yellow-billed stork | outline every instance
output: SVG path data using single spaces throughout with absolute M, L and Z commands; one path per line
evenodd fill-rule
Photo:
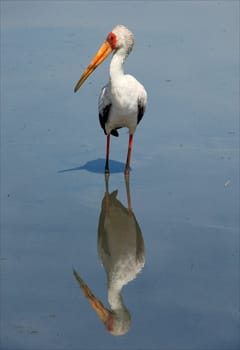
M 110 134 L 118 137 L 118 129 L 124 127 L 129 128 L 129 135 L 128 150 L 125 171 L 125 175 L 129 175 L 130 163 L 133 135 L 136 129 L 137 125 L 143 117 L 146 108 L 147 98 L 147 94 L 145 89 L 142 84 L 137 81 L 132 75 L 124 74 L 123 67 L 125 61 L 132 49 L 134 44 L 134 37 L 131 31 L 122 25 L 117 25 L 108 35 L 106 39 L 98 51 L 74 88 L 74 93 L 78 90 L 91 73 L 104 61 L 111 52 L 114 52 L 110 65 L 110 78 L 109 83 L 102 88 L 98 103 L 100 124 L 107 136 L 106 153 L 105 173 L 109 173 L 109 160 Z

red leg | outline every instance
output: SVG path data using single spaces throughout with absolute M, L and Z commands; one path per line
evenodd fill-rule
M 110 141 L 110 134 L 107 135 L 106 151 L 106 157 L 105 170 L 105 174 L 109 174 L 109 157 Z
M 129 175 L 130 167 L 130 161 L 132 148 L 133 134 L 129 134 L 129 139 L 128 148 L 127 159 L 125 169 L 125 175 Z

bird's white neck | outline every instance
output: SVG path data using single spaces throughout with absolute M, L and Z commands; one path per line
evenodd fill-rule
M 113 84 L 119 79 L 119 77 L 123 76 L 124 74 L 123 66 L 127 56 L 128 55 L 124 49 L 120 49 L 114 53 L 110 64 L 110 83 Z

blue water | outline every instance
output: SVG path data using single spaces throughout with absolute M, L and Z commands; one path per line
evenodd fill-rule
M 157 349 L 236 350 L 240 348 L 239 329 L 239 2 L 215 1 L 104 2 L 51 1 L 47 2 L 1 1 L 1 349 L 15 350 L 66 349 Z M 97 100 L 101 87 L 107 82 L 109 59 L 95 71 L 76 95 L 72 90 L 83 71 L 110 30 L 118 23 L 124 24 L 135 33 L 135 46 L 126 63 L 125 70 L 138 78 L 145 86 L 149 95 L 147 111 L 134 136 L 130 181 L 132 209 L 141 230 L 145 251 L 145 264 L 140 273 L 123 288 L 123 300 L 131 315 L 131 327 L 124 336 L 114 336 L 108 333 L 82 292 L 73 274 L 73 267 L 100 301 L 109 308 L 107 297 L 107 277 L 98 256 L 98 228 L 102 202 L 106 190 L 103 172 L 106 140 L 98 122 Z M 109 193 L 118 190 L 118 199 L 123 207 L 127 208 L 127 197 L 123 172 L 127 149 L 128 134 L 123 128 L 118 139 L 112 137 L 109 188 Z

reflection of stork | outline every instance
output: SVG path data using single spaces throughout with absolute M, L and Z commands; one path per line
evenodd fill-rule
M 96 69 L 98 65 L 102 63 L 111 52 L 114 52 L 110 65 L 110 82 L 102 89 L 99 100 L 99 116 L 100 124 L 107 136 L 107 145 L 106 156 L 105 173 L 109 173 L 109 158 L 110 134 L 118 136 L 117 128 L 126 127 L 129 129 L 129 139 L 127 159 L 125 170 L 125 175 L 129 174 L 132 143 L 133 135 L 136 129 L 137 125 L 143 117 L 145 111 L 147 100 L 147 94 L 143 86 L 133 76 L 124 74 L 123 67 L 125 60 L 133 48 L 134 40 L 133 34 L 123 25 L 117 25 L 108 35 L 106 39 L 93 59 L 82 75 L 75 87 L 74 91 L 77 91 L 92 72 Z
M 108 297 L 108 301 L 110 306 L 110 310 L 104 307 L 102 303 L 93 295 L 91 291 L 75 270 L 74 274 L 81 288 L 100 318 L 104 323 L 108 331 L 115 335 L 120 335 L 124 334 L 129 330 L 131 318 L 130 314 L 123 301 L 121 291 L 124 285 L 133 280 L 143 267 L 145 262 L 144 243 L 141 230 L 131 208 L 131 201 L 129 183 L 128 177 L 126 180 L 126 186 L 128 202 L 128 208 L 124 207 L 121 202 L 117 199 L 117 190 L 109 194 L 108 187 L 108 177 L 106 177 L 106 192 L 102 202 L 101 214 L 100 214 L 98 230 L 98 248 L 99 256 L 107 275 Z

